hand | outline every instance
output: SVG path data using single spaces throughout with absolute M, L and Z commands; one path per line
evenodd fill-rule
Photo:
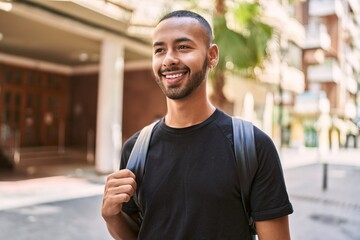
M 103 199 L 102 208 L 102 215 L 104 219 L 113 217 L 118 216 L 122 209 L 123 203 L 129 201 L 133 195 L 136 189 L 136 185 L 135 176 L 129 169 L 124 169 L 111 174 L 107 178 Z

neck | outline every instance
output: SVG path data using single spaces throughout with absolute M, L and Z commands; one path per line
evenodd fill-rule
M 193 94 L 183 99 L 175 100 L 167 99 L 167 105 L 168 111 L 165 117 L 165 122 L 168 126 L 176 128 L 182 128 L 192 126 L 198 124 L 202 122 L 212 115 L 215 110 L 215 108 L 209 101 L 206 95 L 205 91 L 204 94 Z

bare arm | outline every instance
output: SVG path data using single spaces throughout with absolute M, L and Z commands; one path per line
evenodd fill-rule
M 124 169 L 109 175 L 106 182 L 102 206 L 102 216 L 107 223 L 107 227 L 111 235 L 117 240 L 126 239 L 137 239 L 138 230 L 138 226 L 132 218 L 122 211 L 122 207 L 124 202 L 128 202 L 133 195 L 136 189 L 135 175 L 131 171 Z
M 256 223 L 256 227 L 259 239 L 260 240 L 290 240 L 290 232 L 289 227 L 288 216 L 278 218 L 274 219 L 265 221 L 257 221 Z

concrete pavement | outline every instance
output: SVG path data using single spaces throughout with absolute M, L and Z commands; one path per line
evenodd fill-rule
M 356 166 L 333 164 L 328 166 L 328 181 L 327 188 L 323 190 L 323 171 L 324 169 L 322 164 L 314 164 L 285 170 L 285 175 L 289 196 L 294 208 L 294 212 L 290 217 L 290 225 L 293 238 L 291 239 L 300 240 L 360 240 L 360 233 L 359 229 L 360 223 L 360 167 Z
M 322 153 L 315 149 L 303 149 L 299 150 L 291 149 L 280 151 L 289 196 L 294 208 L 294 213 L 289 217 L 292 239 L 298 240 L 360 240 L 360 233 L 359 229 L 360 221 L 360 149 L 344 149 Z M 327 168 L 324 167 L 325 163 L 327 164 Z
M 7 173 L 0 173 L 0 210 L 9 209 L 20 207 L 29 206 L 42 203 L 66 200 L 99 195 L 103 193 L 105 180 L 106 176 L 97 175 L 93 166 L 85 165 L 65 165 L 63 166 L 54 166 L 40 167 L 30 170 L 30 173 L 23 172 Z
M 298 149 L 285 149 L 279 150 L 279 154 L 281 158 L 283 168 L 286 169 L 318 163 L 328 163 L 334 165 L 339 165 L 360 166 L 360 148 L 355 149 L 353 148 L 345 149 L 341 149 L 334 151 L 329 150 L 328 152 L 321 152 L 316 148 L 302 148 Z

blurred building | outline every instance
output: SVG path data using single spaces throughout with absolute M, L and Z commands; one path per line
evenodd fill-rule
M 122 141 L 146 124 L 165 113 L 165 100 L 153 79 L 151 68 L 151 47 L 148 39 L 142 38 L 147 28 L 138 24 L 135 9 L 138 2 L 130 1 L 48 1 L 34 0 L 32 1 L 0 1 L 0 143 L 2 156 L 8 156 L 9 163 L 23 168 L 45 164 L 83 162 L 95 163 L 99 172 L 110 172 L 113 168 L 113 163 L 119 161 L 119 151 Z M 2 165 L 7 165 L 2 157 Z M 142 13 L 141 17 L 146 17 L 146 13 Z M 148 19 L 147 24 L 154 24 Z M 148 105 L 157 106 L 149 109 Z
M 292 127 L 292 109 L 295 103 L 296 96 L 304 91 L 305 87 L 305 78 L 302 68 L 302 51 L 305 40 L 305 27 L 300 23 L 299 14 L 300 9 L 298 5 L 278 0 L 265 0 L 260 2 L 263 9 L 263 22 L 269 25 L 273 28 L 273 37 L 268 46 L 269 57 L 264 63 L 264 68 L 257 73 L 257 79 L 241 79 L 237 76 L 230 77 L 229 80 L 227 94 L 234 102 L 234 114 L 253 122 L 272 137 L 278 146 L 290 146 L 290 142 L 295 140 L 292 132 L 300 123 Z
M 278 146 L 287 147 L 319 147 L 321 151 L 335 150 L 342 147 L 356 147 L 359 133 L 359 120 L 360 110 L 359 106 L 360 62 L 360 2 L 351 0 L 313 0 L 301 1 L 269 0 L 260 2 L 264 10 L 264 22 L 272 26 L 274 30 L 274 36 L 268 47 L 270 56 L 264 64 L 265 69 L 258 74 L 258 81 L 244 79 L 239 81 L 239 76 L 230 77 L 227 89 L 227 94 L 234 102 L 234 114 L 251 120 L 270 135 Z
M 151 54 L 150 34 L 159 16 L 170 10 L 191 7 L 191 1 L 177 1 L 173 3 L 165 0 L 110 0 L 106 1 L 92 0 L 54 1 L 30 0 L 0 1 L 0 142 L 1 156 L 7 156 L 11 164 L 20 167 L 29 167 L 44 164 L 82 162 L 94 163 L 99 172 L 111 172 L 119 159 L 119 153 L 122 142 L 145 125 L 165 114 L 166 109 L 165 98 L 153 79 L 151 67 Z M 233 113 L 253 122 L 270 135 L 278 146 L 297 147 L 318 147 L 325 151 L 355 144 L 359 129 L 353 124 L 359 121 L 360 43 L 360 3 L 356 0 L 310 0 L 304 1 L 264 0 L 259 2 L 264 10 L 263 21 L 273 27 L 274 34 L 269 46 L 269 58 L 264 64 L 264 68 L 256 70 L 256 79 L 245 79 L 233 74 L 228 74 L 224 93 L 234 104 Z M 197 1 L 197 7 L 211 9 L 211 1 Z
M 305 92 L 297 96 L 293 113 L 303 123 L 304 141 L 304 146 L 318 146 L 326 152 L 330 148 L 336 149 L 340 147 L 356 145 L 359 130 L 355 124 L 359 117 L 359 112 L 360 54 L 360 2 L 352 0 L 309 0 L 302 3 L 302 15 L 301 20 L 306 29 L 306 37 L 303 54 L 303 71 L 305 75 L 306 83 Z

